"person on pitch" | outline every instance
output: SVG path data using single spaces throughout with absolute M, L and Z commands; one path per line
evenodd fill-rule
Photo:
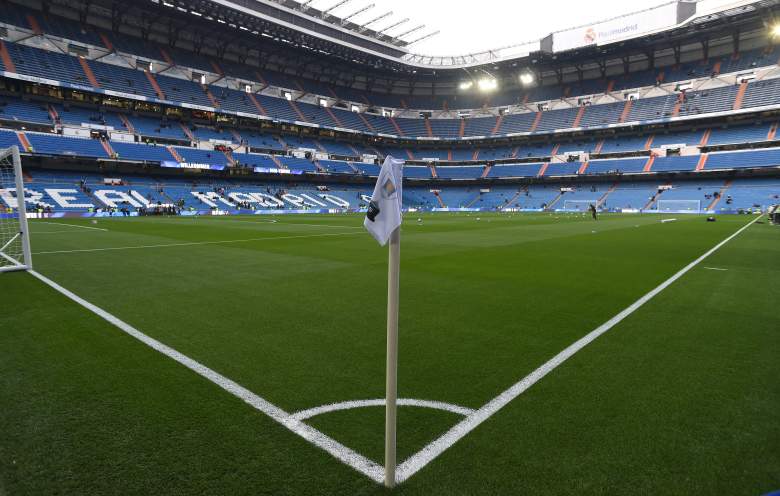
M 597 210 L 594 204 L 589 204 L 589 210 L 594 220 L 598 220 L 597 214 Z

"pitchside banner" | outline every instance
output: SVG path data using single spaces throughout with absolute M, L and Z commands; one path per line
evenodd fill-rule
M 161 161 L 161 167 L 169 168 L 190 169 L 221 171 L 225 169 L 225 165 L 216 165 L 201 163 L 190 163 L 184 162 L 180 163 L 175 161 Z
M 553 52 L 559 52 L 594 45 L 602 45 L 645 35 L 674 26 L 691 15 L 690 8 L 683 8 L 677 1 L 654 8 L 601 22 L 561 31 L 553 34 Z

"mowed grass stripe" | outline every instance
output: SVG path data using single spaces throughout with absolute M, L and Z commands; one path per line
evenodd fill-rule
M 200 361 L 275 397 L 290 411 L 328 402 L 382 396 L 385 252 L 360 236 L 316 240 L 184 248 L 179 250 L 106 253 L 79 257 L 77 266 L 67 262 L 70 255 L 39 257 L 41 270 L 72 286 L 161 340 L 192 352 Z M 519 217 L 500 221 L 518 229 L 511 244 L 493 230 L 501 222 L 479 223 L 472 218 L 423 219 L 422 227 L 406 223 L 403 252 L 401 395 L 437 399 L 476 407 L 512 379 L 557 352 L 594 321 L 604 322 L 625 299 L 638 296 L 659 277 L 665 277 L 738 226 L 742 219 L 720 218 L 716 225 L 707 225 L 698 217 L 662 226 L 647 217 L 649 224 L 604 232 L 567 232 L 580 221 L 542 216 Z M 228 238 L 235 230 L 215 225 L 207 230 L 158 226 L 138 220 L 132 231 L 117 236 L 168 236 L 172 239 Z M 350 425 L 333 425 L 326 415 L 320 428 L 353 446 L 381 446 L 381 433 L 368 424 L 345 436 L 335 436 Z M 415 414 L 403 439 L 415 439 L 419 448 L 436 432 L 426 432 L 432 417 Z M 550 237 L 529 241 L 523 226 L 548 225 Z M 410 481 L 403 491 L 423 493 L 414 487 L 437 463 Z M 475 471 L 462 468 L 461 491 L 478 488 L 465 481 Z M 520 448 L 516 424 L 504 434 Z M 491 238 L 491 243 L 464 248 L 476 237 Z M 441 237 L 425 241 L 426 229 L 441 231 Z M 503 412 L 472 435 L 505 417 Z M 504 477 L 483 467 L 485 476 Z

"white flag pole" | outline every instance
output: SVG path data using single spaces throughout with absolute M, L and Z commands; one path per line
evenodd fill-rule
M 400 226 L 391 233 L 389 248 L 388 283 L 387 332 L 386 392 L 385 458 L 385 486 L 391 488 L 395 486 L 396 470 L 396 440 L 397 418 L 397 377 L 398 343 L 399 284 L 400 266 Z

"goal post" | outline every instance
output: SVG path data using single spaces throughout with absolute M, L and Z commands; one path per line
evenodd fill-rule
M 590 206 L 591 205 L 598 206 L 598 199 L 591 200 L 565 200 L 563 210 L 569 212 L 587 212 Z
M 32 262 L 25 199 L 25 194 L 20 153 L 18 147 L 14 146 L 7 149 L 0 150 L 0 273 L 32 269 Z
M 675 213 L 701 213 L 701 200 L 658 200 L 658 212 Z

